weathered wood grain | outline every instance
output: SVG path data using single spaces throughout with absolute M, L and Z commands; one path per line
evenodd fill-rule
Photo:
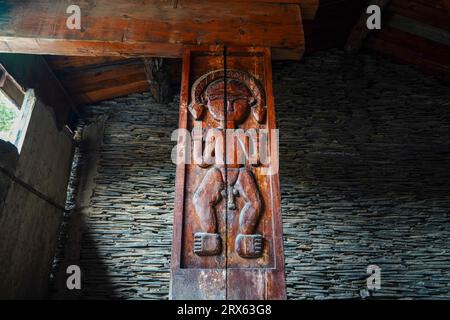
M 261 130 L 275 130 L 275 111 L 271 81 L 271 57 L 269 48 L 218 48 L 214 50 L 200 47 L 187 49 L 184 69 L 180 108 L 180 128 L 192 132 L 205 129 L 204 147 L 199 148 L 203 158 L 199 163 L 189 152 L 188 161 L 178 164 L 176 208 L 174 214 L 174 230 L 172 261 L 171 299 L 194 299 L 201 297 L 216 299 L 285 299 L 285 286 L 278 174 L 269 175 L 262 173 L 271 166 L 277 170 L 278 152 L 270 153 L 271 164 L 252 163 L 249 156 L 243 164 L 236 161 L 239 155 L 237 148 L 231 149 L 229 139 L 237 139 L 225 135 L 225 129 L 255 130 L 259 135 Z M 270 132 L 267 148 L 272 151 L 274 135 Z M 198 143 L 194 141 L 193 154 Z M 187 282 L 190 288 L 186 292 Z
M 20 1 L 6 1 L 0 14 L 0 51 L 16 53 L 105 56 L 144 56 L 181 57 L 182 46 L 188 45 L 268 46 L 268 47 L 289 49 L 295 57 L 300 58 L 304 50 L 301 10 L 299 4 L 244 1 L 223 2 L 192 0 L 182 0 L 174 9 L 172 1 L 142 1 L 104 0 L 93 3 L 87 1 L 79 3 L 82 14 L 82 30 L 69 30 L 66 26 L 66 15 L 67 2 L 60 0 L 56 1 L 42 0 L 38 1 L 22 0 Z M 310 5 L 317 6 L 317 2 L 307 1 Z
M 449 14 L 441 4 L 439 0 L 432 0 L 428 1 L 416 0 L 409 1 L 401 0 L 392 0 L 389 6 L 385 12 L 386 19 L 386 23 L 384 28 L 378 32 L 372 34 L 366 41 L 365 46 L 370 49 L 387 56 L 391 57 L 397 61 L 413 65 L 423 72 L 434 75 L 442 80 L 449 82 L 450 78 L 449 52 L 450 48 L 450 23 Z

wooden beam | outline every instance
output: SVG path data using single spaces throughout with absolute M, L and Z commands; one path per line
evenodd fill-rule
M 365 41 L 364 46 L 369 49 L 380 53 L 401 63 L 412 65 L 423 72 L 434 76 L 447 82 L 450 82 L 450 68 L 449 64 L 450 48 L 450 20 L 447 12 L 439 0 L 393 0 L 389 6 L 388 11 L 388 17 L 381 31 L 373 34 Z
M 16 1 L 8 0 L 3 2 L 0 12 L 0 52 L 69 55 L 87 56 L 162 57 L 180 57 L 184 46 L 191 45 L 264 46 L 291 52 L 289 57 L 300 59 L 304 50 L 304 38 L 300 5 L 295 1 L 233 1 L 229 2 L 217 1 L 187 0 L 179 1 L 174 9 L 173 1 L 165 0 L 130 1 L 118 0 L 78 1 L 81 11 L 81 30 L 69 30 L 66 25 L 68 2 L 63 0 L 24 0 Z M 298 2 L 308 8 L 308 17 L 313 16 L 318 1 L 306 0 Z
M 366 9 L 371 5 L 378 5 L 382 11 L 389 4 L 390 0 L 368 0 L 363 12 L 360 18 L 352 30 L 348 38 L 347 42 L 345 46 L 345 50 L 350 53 L 354 53 L 360 50 L 362 46 L 364 41 L 372 30 L 368 29 L 366 25 L 368 16 L 370 16 L 366 13 Z
M 365 46 L 369 49 L 375 51 L 396 61 L 414 66 L 421 71 L 434 76 L 442 80 L 450 83 L 450 67 L 448 63 L 448 58 L 450 55 L 450 47 L 404 31 L 394 28 L 388 26 L 375 37 L 371 37 L 366 41 Z
M 441 0 L 441 2 L 445 9 L 447 10 L 448 14 L 450 14 L 450 0 Z
M 435 28 L 442 29 L 447 32 L 450 32 L 450 20 L 448 12 L 441 6 L 437 0 L 430 0 L 426 2 L 419 0 L 396 0 L 392 2 L 389 8 L 389 12 L 392 12 L 394 14 L 399 15 L 422 24 L 430 26 Z
M 397 14 L 393 14 L 386 25 L 418 36 L 444 45 L 450 47 L 450 32 L 444 29 L 440 29 L 430 25 L 422 23 L 412 19 Z
M 78 72 L 91 69 L 98 67 L 102 67 L 118 63 L 120 64 L 130 60 L 119 57 L 97 57 L 75 56 L 54 56 L 45 56 L 48 63 L 57 76 L 65 75 L 74 72 Z
M 275 3 L 282 4 L 296 4 L 300 6 L 301 7 L 302 15 L 303 20 L 312 20 L 315 18 L 317 11 L 318 10 L 320 1 L 318 0 L 248 0 L 246 1 L 257 2 Z M 238 2 L 242 2 L 242 0 L 228 0 L 227 2 L 233 1 Z M 211 0 L 214 1 L 219 2 L 223 2 L 223 0 Z M 446 1 L 450 1 L 450 0 L 443 0 Z
M 173 92 L 171 84 L 170 73 L 168 69 L 164 58 L 144 58 L 143 60 L 146 77 L 149 84 L 149 89 L 153 97 L 157 103 L 163 103 L 165 104 L 171 102 L 173 99 Z

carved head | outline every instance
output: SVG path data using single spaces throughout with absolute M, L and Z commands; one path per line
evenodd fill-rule
M 193 100 L 188 109 L 196 119 L 200 119 L 203 115 L 204 109 L 208 110 L 214 119 L 221 122 L 225 120 L 225 109 L 227 121 L 236 124 L 243 122 L 251 111 L 256 120 L 261 123 L 265 121 L 265 110 L 266 112 L 265 99 L 262 90 L 257 84 L 255 79 L 248 74 L 237 70 L 228 70 L 227 74 L 226 97 L 226 107 L 225 104 L 225 91 L 224 70 L 218 70 L 207 74 L 198 79 L 194 84 L 192 90 L 192 96 Z
M 234 121 L 234 123 L 240 123 L 247 117 L 251 107 L 256 103 L 256 99 L 252 95 L 246 85 L 234 79 L 229 79 L 227 82 L 227 97 L 226 106 L 224 106 L 225 102 L 225 93 L 224 95 L 225 88 L 223 80 L 217 80 L 210 84 L 205 91 L 201 99 L 203 103 L 207 108 L 215 120 L 224 121 L 225 119 L 224 111 L 226 110 L 228 121 Z

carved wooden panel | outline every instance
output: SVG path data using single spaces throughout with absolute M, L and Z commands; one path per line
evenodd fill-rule
M 279 299 L 285 297 L 284 270 L 278 177 L 278 154 L 275 128 L 275 119 L 272 88 L 270 53 L 269 49 L 196 48 L 186 50 L 183 63 L 182 91 L 180 98 L 180 128 L 179 141 L 175 208 L 171 295 L 175 299 Z

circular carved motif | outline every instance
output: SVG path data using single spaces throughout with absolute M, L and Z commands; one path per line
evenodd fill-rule
M 237 124 L 245 120 L 250 111 L 259 124 L 265 122 L 266 108 L 266 101 L 264 92 L 262 88 L 254 77 L 247 73 L 242 71 L 233 69 L 227 70 L 226 75 L 224 69 L 220 69 L 207 73 L 196 80 L 191 89 L 191 97 L 192 101 L 189 106 L 189 110 L 195 119 L 201 119 L 205 110 L 207 108 L 215 120 L 222 121 L 225 119 L 224 111 L 226 110 L 226 116 L 228 121 L 233 121 Z M 226 79 L 226 88 L 227 100 L 225 109 L 225 77 Z

